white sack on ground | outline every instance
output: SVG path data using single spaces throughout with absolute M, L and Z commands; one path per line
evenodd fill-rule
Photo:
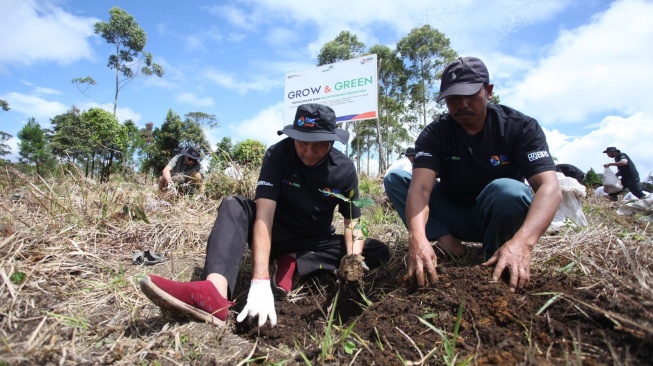
M 617 214 L 626 216 L 635 214 L 636 213 L 649 213 L 653 208 L 653 196 L 648 196 L 648 197 L 632 202 L 627 203 L 623 205 L 617 209 Z

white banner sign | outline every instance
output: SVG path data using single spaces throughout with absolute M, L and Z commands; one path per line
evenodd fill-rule
M 317 103 L 329 106 L 334 109 L 338 122 L 364 120 L 378 117 L 378 101 L 377 54 L 372 54 L 341 62 L 329 64 L 298 72 L 286 73 L 284 105 L 284 124 L 290 124 L 295 115 L 296 110 L 299 105 L 307 103 Z

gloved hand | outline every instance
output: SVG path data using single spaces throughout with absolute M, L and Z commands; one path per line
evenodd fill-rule
M 274 299 L 270 283 L 270 280 L 252 280 L 248 296 L 246 305 L 238 316 L 236 321 L 241 322 L 247 317 L 251 317 L 258 316 L 258 326 L 260 327 L 264 325 L 269 317 L 271 325 L 275 326 L 277 322 L 277 318 L 274 303 Z
M 167 190 L 172 191 L 176 190 L 175 189 L 175 183 L 171 181 L 167 183 Z
M 361 261 L 361 265 L 363 269 L 363 270 L 368 271 L 369 271 L 369 268 L 365 261 Z

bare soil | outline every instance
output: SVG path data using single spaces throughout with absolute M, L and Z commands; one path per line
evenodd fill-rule
M 615 214 L 618 204 L 589 198 L 582 203 L 589 225 L 583 229 L 566 226 L 541 238 L 533 254 L 531 284 L 523 291 L 511 293 L 505 283 L 490 283 L 491 268 L 479 266 L 478 244 L 465 243 L 469 255 L 462 259 L 443 258 L 439 262 L 439 281 L 421 290 L 398 280 L 405 274 L 406 230 L 392 211 L 380 203 L 381 215 L 366 210 L 373 237 L 390 244 L 391 262 L 380 268 L 362 273 L 361 281 L 340 281 L 335 274 L 323 272 L 299 281 L 286 299 L 276 301 L 277 327 L 236 324 L 235 317 L 245 304 L 251 273 L 251 258 L 245 258 L 226 327 L 219 328 L 163 313 L 139 291 L 138 280 L 151 273 L 182 281 L 196 279 L 203 265 L 206 241 L 220 201 L 180 199 L 171 202 L 157 201 L 148 194 L 157 187 L 82 185 L 16 189 L 16 173 L 0 178 L 0 365 L 243 365 L 247 364 L 380 365 L 450 365 L 467 361 L 474 365 L 653 365 L 653 234 L 648 222 Z M 167 256 L 165 262 L 151 266 L 136 265 L 132 259 L 135 251 L 151 250 Z M 149 221 L 125 213 L 125 208 L 142 207 Z M 21 200 L 10 199 L 19 192 Z
M 482 267 L 478 260 L 458 261 L 444 259 L 438 265 L 439 281 L 434 286 L 419 289 L 397 284 L 404 273 L 402 268 L 383 268 L 367 275 L 362 290 L 371 303 L 368 307 L 358 291 L 344 291 L 333 277 L 323 275 L 304 286 L 305 295 L 291 301 L 277 303 L 278 327 L 253 328 L 235 324 L 238 334 L 253 341 L 258 339 L 260 344 L 257 354 L 263 357 L 269 351 L 265 348 L 294 347 L 305 355 L 296 355 L 291 362 L 303 363 L 303 356 L 314 362 L 322 360 L 335 364 L 400 365 L 409 361 L 415 364 L 444 364 L 444 341 L 452 342 L 455 348 L 452 354 L 460 362 L 468 358 L 476 365 L 507 365 L 528 364 L 539 365 L 582 364 L 586 365 L 629 364 L 650 364 L 653 360 L 652 337 L 629 319 L 651 320 L 650 306 L 644 306 L 628 294 L 609 294 L 593 287 L 592 279 L 583 279 L 557 272 L 536 270 L 532 273 L 533 281 L 525 291 L 511 293 L 506 284 L 490 282 L 492 268 Z M 356 348 L 349 354 L 341 344 L 326 359 L 321 355 L 324 330 L 336 292 L 340 296 L 336 303 L 334 328 L 343 329 L 352 325 Z M 453 333 L 459 318 L 458 336 L 454 338 Z M 319 292 L 328 293 L 328 297 L 320 301 Z M 603 309 L 619 309 L 618 313 Z M 457 317 L 460 308 L 463 316 Z

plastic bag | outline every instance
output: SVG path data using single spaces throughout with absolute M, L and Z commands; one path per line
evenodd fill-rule
M 623 190 L 623 187 L 619 179 L 612 170 L 607 166 L 604 170 L 603 177 L 604 191 L 610 194 L 619 192 Z
M 565 220 L 568 219 L 578 226 L 587 226 L 587 221 L 582 210 L 580 198 L 586 196 L 586 187 L 582 185 L 574 178 L 564 176 L 562 173 L 556 173 L 558 178 L 559 184 L 562 194 L 562 201 L 549 227 L 551 229 L 556 229 L 561 227 L 565 224 Z

